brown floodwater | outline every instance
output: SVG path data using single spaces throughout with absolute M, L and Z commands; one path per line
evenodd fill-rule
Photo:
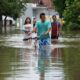
M 49 55 L 48 51 L 49 51 L 47 47 L 47 51 L 44 51 L 44 53 L 42 49 L 42 53 L 44 54 L 40 55 L 38 48 L 35 49 L 34 44 L 34 40 L 30 41 L 23 41 L 24 35 L 21 31 L 15 31 L 15 30 L 12 32 L 5 33 L 0 35 L 0 80 L 79 80 L 80 78 L 80 37 L 79 39 L 80 34 L 73 35 L 73 33 L 70 34 L 70 35 L 58 38 L 60 39 L 58 40 L 53 40 L 51 45 L 50 47 L 51 51 Z M 76 37 L 77 36 L 79 37 Z

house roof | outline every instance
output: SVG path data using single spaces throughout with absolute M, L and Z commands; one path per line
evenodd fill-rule
M 32 0 L 33 3 L 36 3 L 40 6 L 45 6 L 49 8 L 52 8 L 52 4 L 51 0 Z

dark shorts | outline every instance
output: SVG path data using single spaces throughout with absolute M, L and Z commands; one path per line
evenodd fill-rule
M 58 39 L 60 37 L 58 36 L 51 36 L 51 39 Z

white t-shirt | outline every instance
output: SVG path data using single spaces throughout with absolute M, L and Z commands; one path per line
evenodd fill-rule
M 31 24 L 27 24 L 25 25 L 24 26 L 24 31 L 26 32 L 24 38 L 33 38 L 37 37 L 37 33 L 31 33 L 29 36 L 27 32 L 32 32 L 33 28 L 33 25 Z
M 28 32 L 32 32 L 33 28 L 33 25 L 31 24 L 25 24 L 24 27 L 25 34 L 24 38 L 32 38 L 32 34 L 29 35 Z
M 26 31 L 30 32 L 34 29 L 33 28 L 32 24 L 28 24 L 24 25 L 25 32 Z

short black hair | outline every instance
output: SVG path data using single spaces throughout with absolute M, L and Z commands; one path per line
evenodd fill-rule
M 42 16 L 45 16 L 45 13 L 41 13 L 40 15 L 40 19 Z
M 54 17 L 56 17 L 56 15 L 51 16 Z

